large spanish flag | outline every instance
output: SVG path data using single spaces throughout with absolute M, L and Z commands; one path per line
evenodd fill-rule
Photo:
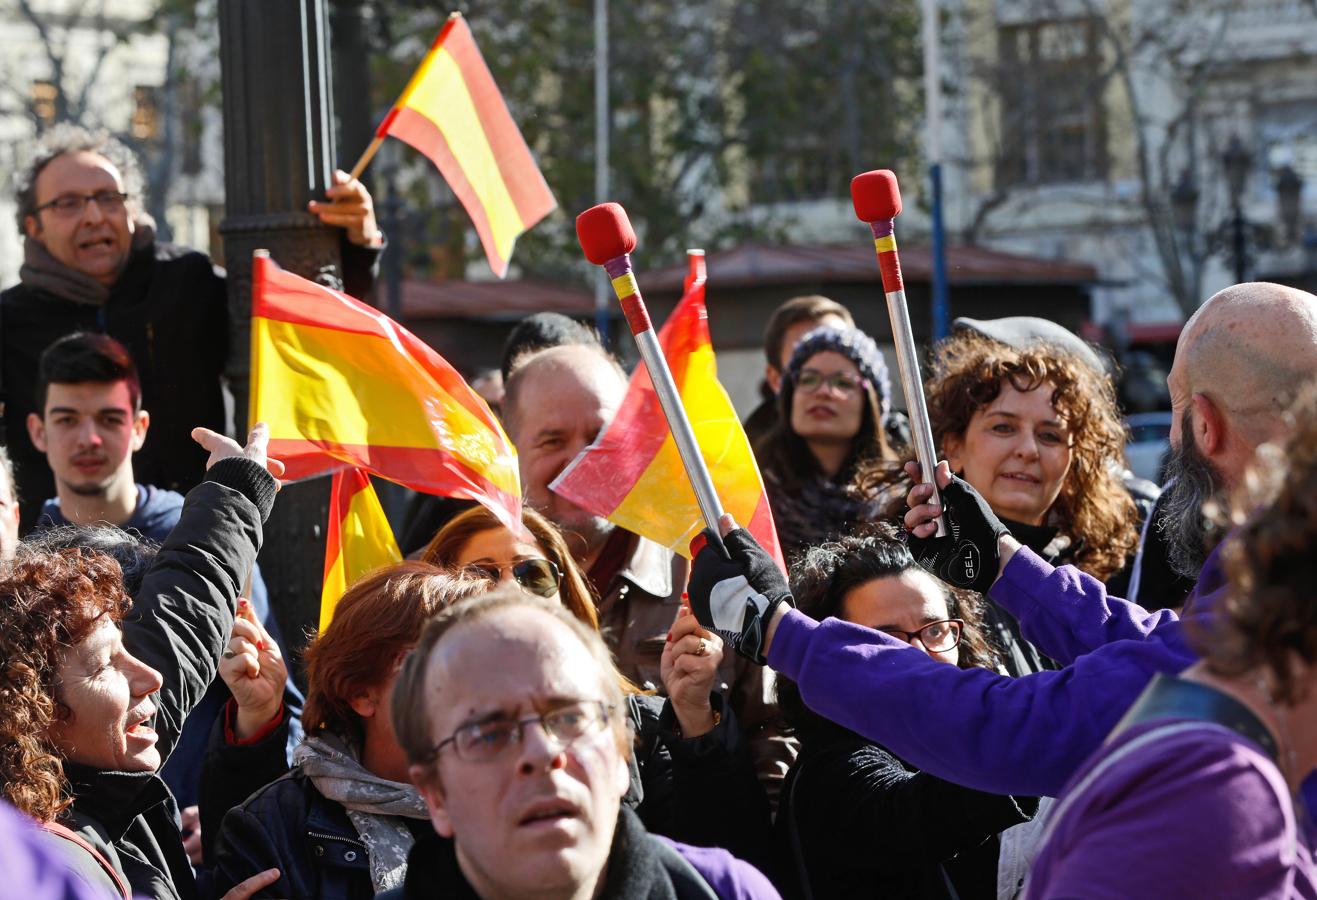
M 269 423 L 270 455 L 283 461 L 290 481 L 354 466 L 422 492 L 476 500 L 516 532 L 520 530 L 520 488 L 515 451 L 489 407 L 440 355 L 382 313 L 346 295 L 288 273 L 258 251 L 253 261 L 251 420 Z
M 402 556 L 391 528 L 367 473 L 363 469 L 354 468 L 335 471 L 332 482 L 319 630 L 323 632 L 331 620 L 338 601 L 350 586 L 361 577 L 378 568 L 401 561 Z
M 550 484 L 552 490 L 581 507 L 688 557 L 690 541 L 704 528 L 701 513 L 647 370 L 642 364 L 634 372 L 621 407 L 607 429 Z M 708 326 L 702 253 L 694 257 L 685 295 L 659 332 L 659 341 L 724 509 L 753 534 L 785 570 L 772 516 L 755 458 L 729 397 L 717 379 L 717 369 Z
M 469 27 L 459 13 L 452 14 L 394 106 L 377 129 L 377 139 L 390 134 L 406 142 L 431 159 L 472 219 L 494 273 L 504 278 L 515 240 L 556 207 L 556 203 L 501 95 L 475 43 Z

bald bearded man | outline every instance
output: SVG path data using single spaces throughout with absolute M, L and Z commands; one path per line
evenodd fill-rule
M 1107 595 L 1102 583 L 1069 566 L 1053 568 L 989 520 L 990 511 L 966 485 L 959 500 L 944 492 L 961 527 L 960 551 L 968 534 L 994 535 L 976 547 L 996 577 L 990 596 L 1019 619 L 1025 637 L 1066 667 L 1013 679 L 982 669 L 963 670 L 941 664 L 896 638 L 833 618 L 820 624 L 790 608 L 787 586 L 745 530 L 731 531 L 726 543 L 734 558 L 727 563 L 707 548 L 695 558 L 689 591 L 693 609 L 703 625 L 718 629 L 733 646 L 797 681 L 804 701 L 815 711 L 881 745 L 915 767 L 948 780 L 993 793 L 1056 796 L 1074 771 L 1100 744 L 1155 673 L 1177 673 L 1196 661 L 1181 619 L 1166 610 L 1152 615 L 1137 605 Z M 1282 286 L 1260 283 L 1238 285 L 1213 296 L 1185 326 L 1170 378 L 1178 424 L 1171 437 L 1185 464 L 1200 467 L 1206 488 L 1193 490 L 1207 499 L 1240 483 L 1257 445 L 1284 434 L 1285 411 L 1303 383 L 1317 376 L 1317 296 Z M 1206 557 L 1194 592 L 1185 603 L 1185 619 L 1209 616 L 1225 585 L 1216 549 L 1206 546 L 1200 507 L 1169 525 L 1197 532 L 1178 538 L 1187 552 Z M 916 551 L 932 530 L 927 487 L 913 489 L 907 521 Z M 742 602 L 733 615 L 719 614 L 730 595 Z M 941 464 L 938 484 L 946 487 L 950 475 Z M 753 604 L 758 613 L 751 622 L 744 604 Z

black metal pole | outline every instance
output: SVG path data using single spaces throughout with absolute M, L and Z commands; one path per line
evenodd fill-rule
M 307 202 L 324 196 L 336 160 L 325 0 L 227 0 L 219 5 L 224 119 L 226 216 L 222 223 L 232 326 L 230 380 L 234 388 L 236 419 L 242 431 L 247 425 L 250 348 L 249 335 L 252 250 L 265 248 L 284 269 L 341 289 L 340 234 L 307 212 Z M 282 491 L 266 529 L 260 562 L 274 611 L 291 650 L 300 649 L 302 635 L 317 623 L 328 507 L 328 478 L 292 485 Z
M 1232 227 L 1232 235 L 1235 283 L 1239 284 L 1249 281 L 1248 272 L 1249 268 L 1246 256 L 1247 250 L 1246 225 L 1241 206 L 1237 203 L 1233 206 Z

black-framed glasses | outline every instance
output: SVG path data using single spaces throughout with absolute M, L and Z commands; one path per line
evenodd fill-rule
M 807 393 L 815 393 L 825 386 L 844 396 L 849 396 L 854 392 L 861 389 L 866 381 L 862 378 L 844 373 L 835 373 L 826 375 L 813 369 L 806 368 L 801 371 L 797 378 L 798 388 Z
M 58 216 L 68 218 L 79 216 L 84 212 L 88 203 L 94 201 L 103 214 L 114 214 L 123 210 L 129 195 L 119 191 L 104 190 L 88 194 L 65 194 L 36 207 L 34 211 L 38 213 L 49 208 Z
M 474 575 L 487 578 L 496 583 L 501 579 L 503 571 L 509 571 L 516 582 L 530 592 L 543 597 L 552 597 L 559 591 L 562 575 L 560 569 L 552 561 L 542 558 L 528 558 L 503 566 L 490 563 L 474 563 L 465 567 L 467 572 Z
M 917 637 L 928 652 L 947 652 L 959 645 L 965 623 L 961 619 L 949 619 L 929 623 L 914 632 L 891 628 L 880 629 L 885 633 L 912 644 Z
M 579 701 L 563 705 L 542 714 L 517 720 L 501 719 L 470 723 L 459 727 L 449 736 L 434 746 L 427 758 L 427 762 L 433 762 L 443 749 L 451 745 L 458 758 L 467 762 L 477 763 L 493 761 L 504 753 L 509 747 L 522 741 L 525 727 L 537 723 L 548 737 L 564 749 L 583 737 L 601 730 L 607 724 L 614 709 L 614 705 L 599 701 Z

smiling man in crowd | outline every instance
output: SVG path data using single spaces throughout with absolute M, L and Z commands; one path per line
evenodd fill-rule
M 144 211 L 142 174 L 133 153 L 114 138 L 65 123 L 50 130 L 19 180 L 17 223 L 25 244 L 19 283 L 0 294 L 0 382 L 4 390 L 5 441 L 15 464 L 24 531 L 34 523 L 41 501 L 54 493 L 51 477 L 42 455 L 27 439 L 26 421 L 33 408 L 38 357 L 54 340 L 78 330 L 110 334 L 126 346 L 138 369 L 143 400 L 155 420 L 152 439 L 137 458 L 138 475 L 146 482 L 181 492 L 200 482 L 206 458 L 189 436 L 198 423 L 219 432 L 229 431 L 222 379 L 227 378 L 245 392 L 246 372 L 230 366 L 230 347 L 247 338 L 229 317 L 224 275 L 205 254 L 156 240 L 154 223 Z M 334 202 L 313 204 L 311 210 L 327 224 L 342 226 L 345 289 L 357 297 L 369 290 L 382 243 L 369 195 L 359 183 L 340 172 L 326 195 Z

